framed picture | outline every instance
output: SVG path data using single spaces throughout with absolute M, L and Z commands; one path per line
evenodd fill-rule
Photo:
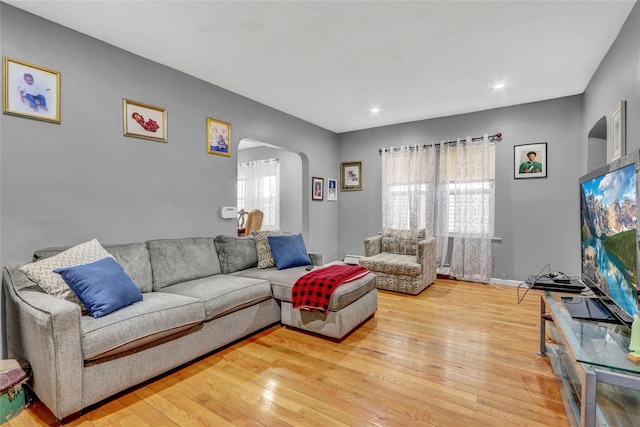
M 363 189 L 363 161 L 350 161 L 348 162 L 341 162 L 341 191 L 357 191 Z
M 312 179 L 312 200 L 321 201 L 323 200 L 324 188 L 324 178 L 314 177 Z
M 514 146 L 514 179 L 547 178 L 547 143 L 526 144 Z
M 621 101 L 612 111 L 609 115 L 607 146 L 607 151 L 608 163 L 619 158 L 626 154 L 626 101 Z
M 166 109 L 135 101 L 123 99 L 123 120 L 124 136 L 146 139 L 162 142 L 167 142 L 167 114 Z
M 60 124 L 60 116 L 61 74 L 56 71 L 6 57 L 3 57 L 3 72 L 4 76 L 3 89 L 3 107 L 5 113 Z
M 211 118 L 207 118 L 207 153 L 225 156 L 231 156 L 231 147 L 230 143 L 231 139 L 231 125 L 232 124 Z
M 327 198 L 328 201 L 337 201 L 337 180 L 335 179 L 330 178 L 326 181 L 328 181 Z

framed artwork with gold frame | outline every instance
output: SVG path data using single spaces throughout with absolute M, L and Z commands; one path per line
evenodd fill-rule
M 231 157 L 231 124 L 226 122 L 211 118 L 207 118 L 207 153 Z
M 6 57 L 3 57 L 3 73 L 4 77 L 3 86 L 3 111 L 8 114 L 30 118 L 60 124 L 61 73 L 53 70 Z
M 124 136 L 146 139 L 162 142 L 167 142 L 167 113 L 166 109 L 143 103 L 126 99 L 123 99 L 123 122 Z

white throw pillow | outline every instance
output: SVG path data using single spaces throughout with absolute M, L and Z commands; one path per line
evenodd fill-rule
M 51 295 L 59 298 L 68 300 L 78 304 L 84 309 L 84 307 L 76 295 L 66 283 L 60 274 L 53 272 L 53 269 L 71 267 L 94 262 L 107 257 L 113 257 L 102 246 L 97 239 L 96 239 L 74 246 L 54 256 L 21 266 L 19 269 L 44 290 Z

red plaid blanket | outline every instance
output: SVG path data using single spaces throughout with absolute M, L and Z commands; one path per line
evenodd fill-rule
M 327 314 L 332 295 L 336 288 L 341 284 L 358 279 L 369 273 L 368 269 L 361 266 L 339 265 L 334 265 L 311 271 L 297 280 L 292 289 L 292 300 L 294 310 L 295 308 L 321 311 L 325 314 Z

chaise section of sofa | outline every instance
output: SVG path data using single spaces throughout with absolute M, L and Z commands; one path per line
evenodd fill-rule
M 294 309 L 292 302 L 292 289 L 298 279 L 308 273 L 307 266 L 299 266 L 279 270 L 275 267 L 258 268 L 258 256 L 253 237 L 221 236 L 216 237 L 215 242 L 219 255 L 223 273 L 244 278 L 262 279 L 270 284 L 273 296 L 279 302 L 281 309 L 281 323 L 285 325 L 335 339 L 343 338 L 356 327 L 369 318 L 377 311 L 378 295 L 375 285 L 375 274 L 371 273 L 357 280 L 343 284 L 334 291 L 327 315 L 317 311 Z M 316 254 L 309 255 L 317 269 L 323 258 Z

